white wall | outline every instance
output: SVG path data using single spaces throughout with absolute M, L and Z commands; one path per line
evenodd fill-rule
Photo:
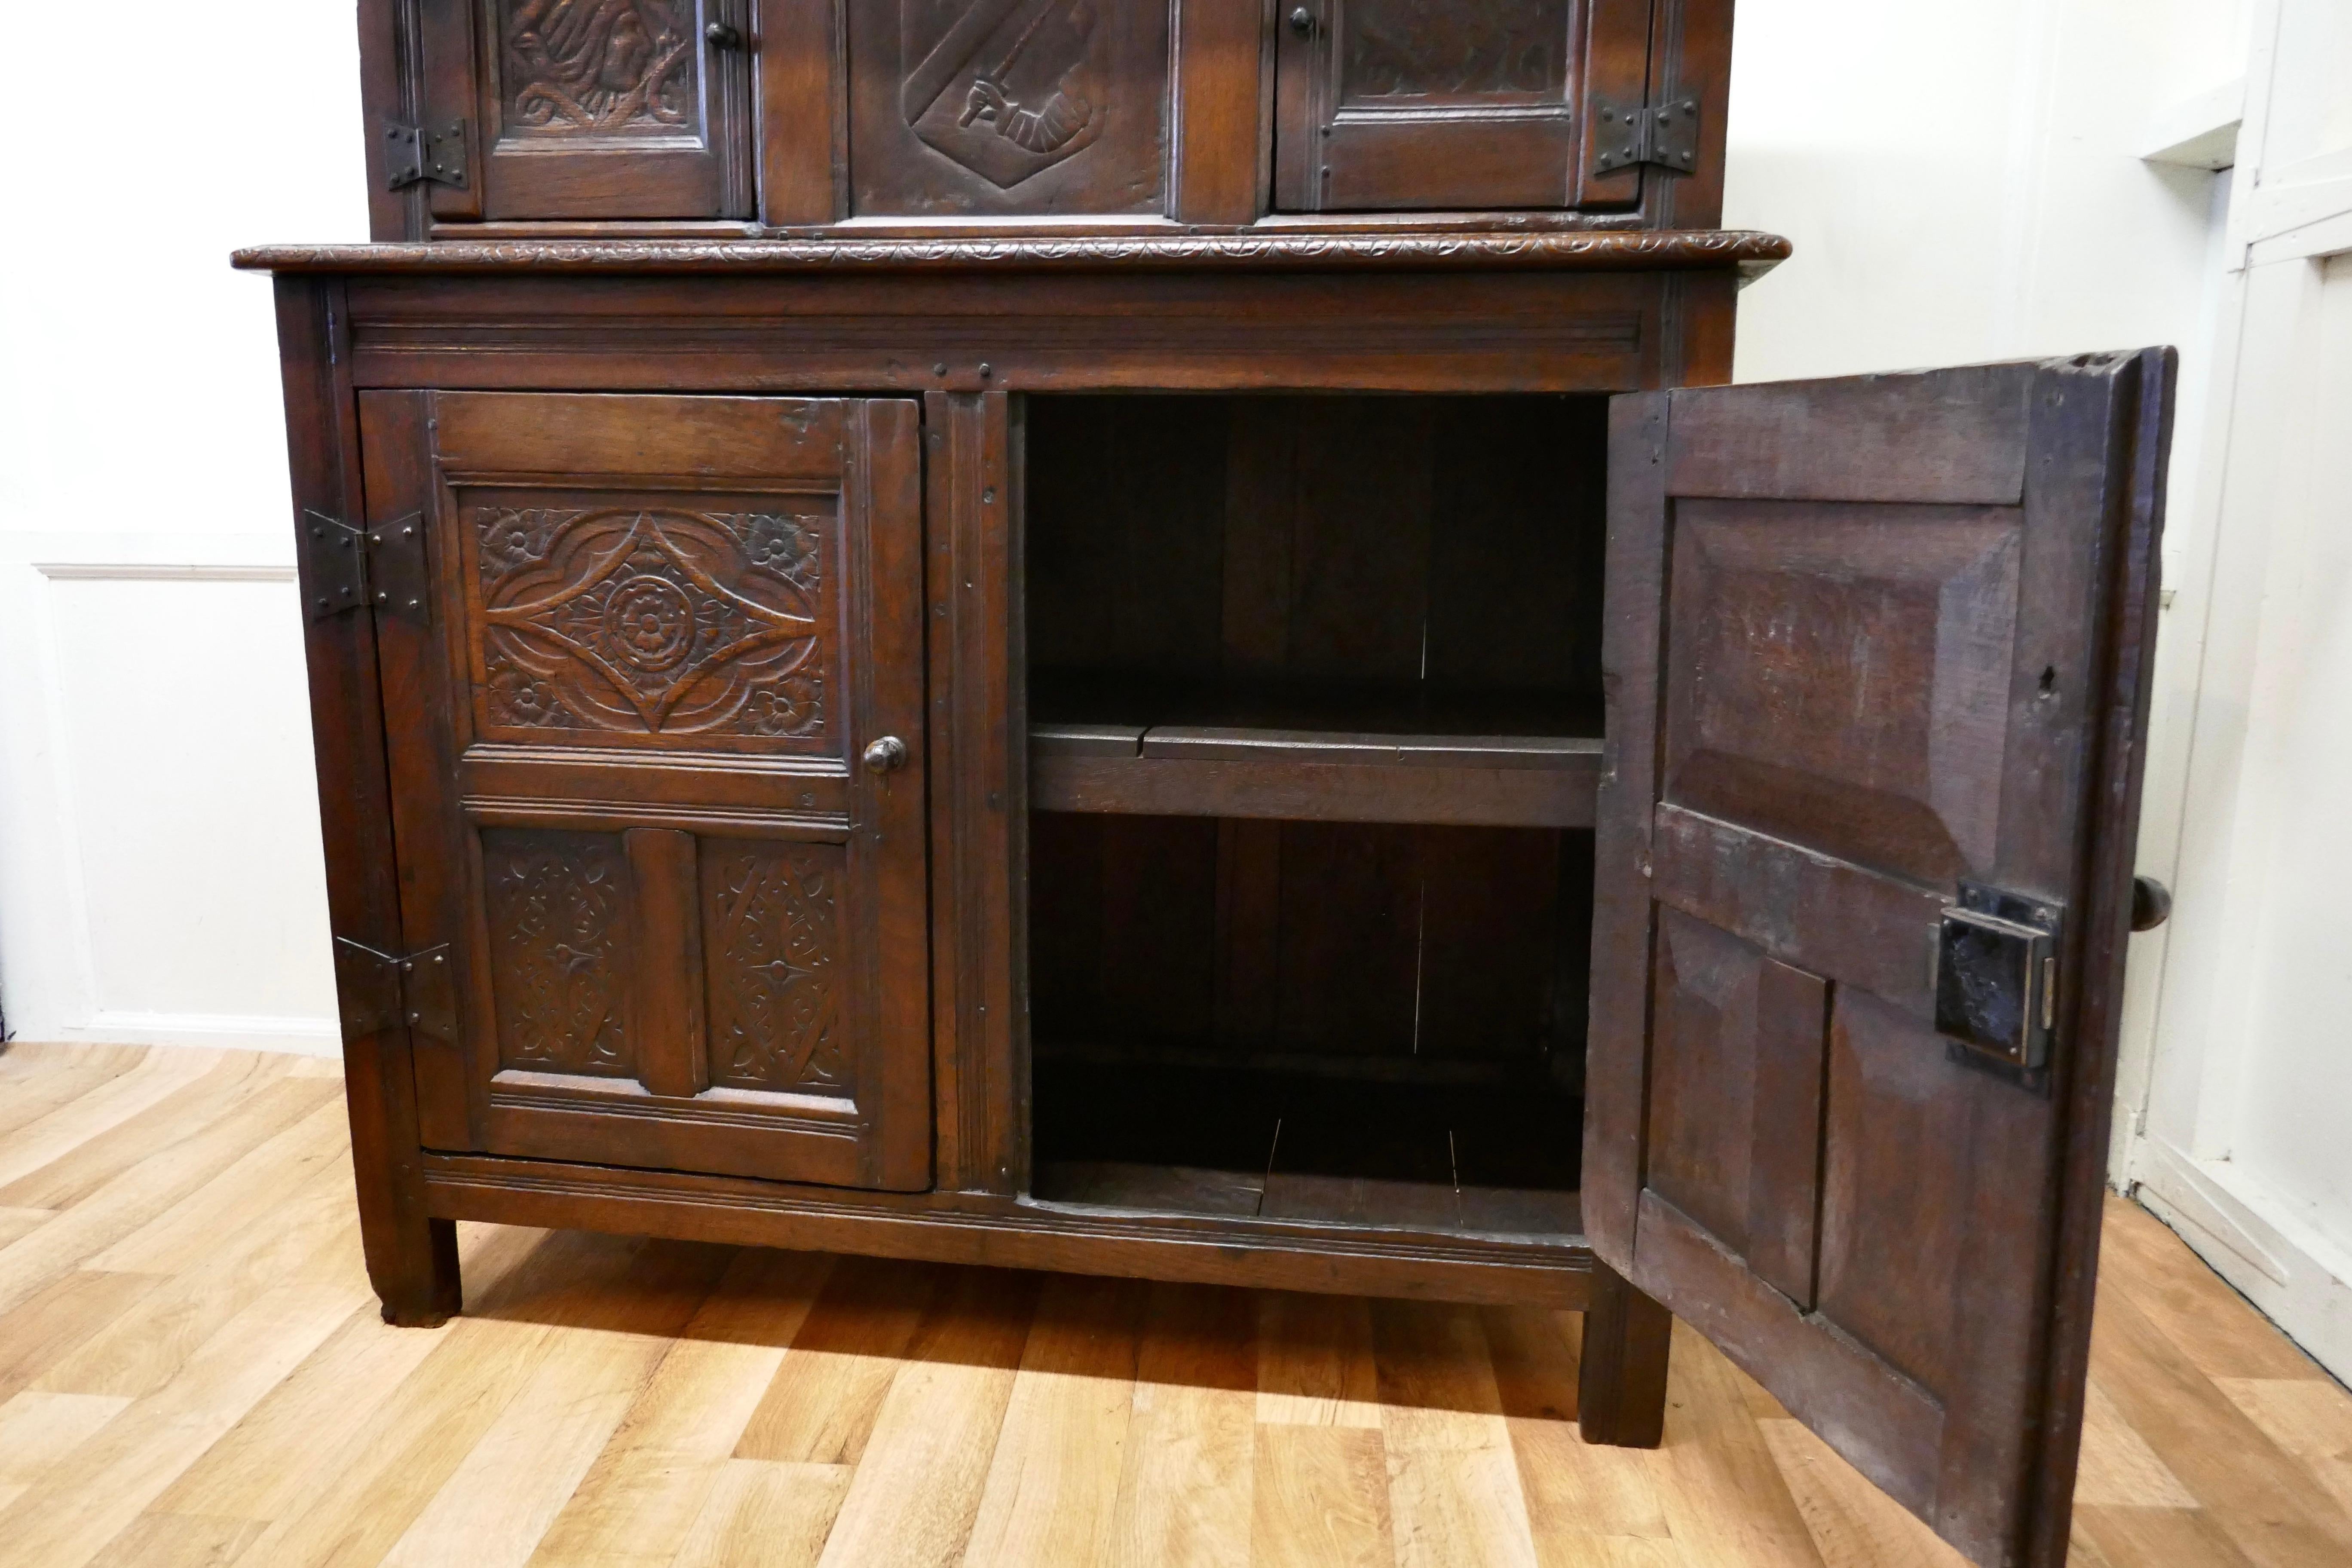
M 2160 656 L 2142 865 L 2175 886 L 2177 914 L 2136 981 L 2118 1088 L 2117 1171 L 2206 1258 L 2337 1373 L 2352 1379 L 2352 939 L 2338 910 L 2352 862 L 2352 818 L 2343 809 L 2352 755 L 2352 9 L 2338 0 L 2258 0 L 2212 339 L 2217 365 L 2197 486 L 2175 495 L 2177 595 Z
M 1831 374 L 2187 342 L 2198 323 L 2217 180 L 2210 173 L 2142 163 L 2149 124 L 2164 109 L 2239 72 L 2241 21 L 2229 0 L 1976 0 L 1971 5 L 1891 5 L 1881 0 L 1738 0 L 1725 222 L 1789 235 L 1795 258 L 1743 294 L 1737 372 L 1742 381 Z
M 97 67 L 19 70 L 12 121 L 51 129 L 38 155 L 12 159 L 0 268 L 0 992 L 10 1029 L 20 1037 L 232 1043 L 334 1049 L 333 1002 L 296 603 L 269 283 L 227 268 L 231 247 L 265 239 L 365 237 L 354 17 L 350 5 L 310 0 L 253 0 L 236 6 L 143 5 Z M 95 62 L 88 7 L 26 6 L 11 29 L 20 61 Z

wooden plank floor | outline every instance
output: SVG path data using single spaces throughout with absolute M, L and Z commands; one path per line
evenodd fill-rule
M 469 1315 L 431 1332 L 383 1326 L 361 1270 L 338 1079 L 332 1064 L 246 1053 L 34 1046 L 0 1055 L 0 1562 L 16 1568 L 96 1564 L 831 1565 L 1539 1564 L 1601 1568 L 1907 1568 L 1958 1562 L 1696 1337 L 1678 1332 L 1666 1446 L 1653 1454 L 1583 1447 L 1573 1425 L 1578 1316 L 1172 1287 L 478 1226 L 462 1227 Z M 2352 1562 L 2352 1402 L 2140 1209 L 2110 1205 L 2074 1562 L 2088 1568 L 2342 1568 Z

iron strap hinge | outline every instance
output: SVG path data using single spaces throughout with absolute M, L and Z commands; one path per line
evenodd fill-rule
M 391 119 L 383 122 L 386 143 L 386 189 L 396 191 L 421 182 L 439 183 L 461 189 L 467 187 L 467 142 L 466 120 L 459 118 L 427 127 L 412 126 Z
M 424 520 L 421 513 L 412 513 L 386 523 L 357 529 L 317 510 L 304 509 L 299 537 L 306 617 L 313 621 L 371 605 L 420 625 L 430 625 Z
M 401 1026 L 452 1043 L 459 1041 L 457 994 L 447 943 L 401 955 L 386 953 L 346 938 L 336 938 L 334 952 L 341 1024 L 347 1040 Z
M 1654 164 L 1677 175 L 1695 174 L 1699 147 L 1700 105 L 1696 97 L 1685 97 L 1657 105 L 1613 103 L 1604 100 L 1598 102 L 1594 136 L 1594 174 L 1606 174 L 1641 164 Z

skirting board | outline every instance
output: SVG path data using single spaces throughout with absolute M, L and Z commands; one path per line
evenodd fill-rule
M 2287 1205 L 2232 1161 L 2198 1161 L 2154 1138 L 2142 1138 L 2134 1157 L 2135 1196 L 2183 1237 L 2194 1251 L 2340 1381 L 2352 1384 L 2352 1256 L 2293 1213 Z
M 341 1057 L 342 1047 L 339 1024 L 331 1017 L 160 1013 L 100 1009 L 86 1023 L 58 1026 L 53 1034 L 63 1042 L 233 1047 L 315 1057 Z

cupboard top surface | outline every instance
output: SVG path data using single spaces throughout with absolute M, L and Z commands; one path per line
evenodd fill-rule
M 259 246 L 235 252 L 235 267 L 284 272 L 556 272 L 721 273 L 992 269 L 1058 271 L 1454 269 L 1606 270 L 1733 268 L 1756 276 L 1790 256 L 1790 241 L 1760 231 L 1725 229 L 1533 233 L 1415 229 L 1371 233 L 1249 232 L 1091 236 L 926 236 L 862 238 L 706 240 L 530 240 Z

